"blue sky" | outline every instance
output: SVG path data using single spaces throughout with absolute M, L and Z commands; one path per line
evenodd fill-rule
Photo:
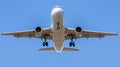
M 88 30 L 101 31 L 112 32 L 116 32 L 120 34 L 120 1 L 118 0 L 76 0 L 72 1 L 68 0 L 0 0 L 0 33 L 4 32 L 15 31 L 19 31 L 35 29 L 36 26 L 40 26 L 43 28 L 48 27 L 50 26 L 52 22 L 50 13 L 51 13 L 52 8 L 57 5 L 61 6 L 63 8 L 65 17 L 64 23 L 65 21 L 65 27 L 71 27 L 75 28 L 77 26 L 81 26 L 83 29 Z M 13 37 L 1 36 L 0 34 L 0 67 L 51 67 L 120 67 L 120 37 L 106 37 L 100 40 L 101 39 L 79 39 L 76 41 L 76 48 L 80 49 L 80 51 L 78 52 L 63 52 L 60 54 L 55 53 L 57 52 L 41 52 L 37 50 L 42 47 L 42 42 L 45 40 L 37 39 L 33 38 L 33 39 L 26 38 L 22 38 L 18 39 Z M 69 41 L 65 41 L 65 46 L 69 46 Z M 53 45 L 52 41 L 49 41 L 49 45 L 51 46 Z

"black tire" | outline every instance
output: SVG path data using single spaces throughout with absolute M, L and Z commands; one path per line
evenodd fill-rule
M 73 41 L 73 47 L 75 47 L 75 43 Z
M 70 48 L 71 46 L 71 41 L 69 44 Z
M 75 42 L 70 42 L 69 46 L 72 47 L 72 46 L 75 47 Z
M 46 46 L 48 46 L 48 42 L 46 42 Z
M 45 46 L 45 42 L 43 42 L 43 48 Z
M 75 42 L 72 42 L 72 46 L 75 47 Z

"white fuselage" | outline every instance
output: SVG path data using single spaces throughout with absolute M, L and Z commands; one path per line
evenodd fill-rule
M 61 8 L 57 7 L 53 9 L 51 13 L 53 25 L 52 23 L 52 30 L 53 34 L 52 37 L 53 35 L 54 48 L 56 51 L 60 53 L 63 49 L 64 45 L 65 44 L 63 44 L 65 39 L 64 32 L 65 31 L 64 28 L 64 23 L 63 18 L 64 20 L 63 14 L 63 10 Z

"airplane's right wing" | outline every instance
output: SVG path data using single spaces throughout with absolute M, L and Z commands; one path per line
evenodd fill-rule
M 115 33 L 103 32 L 91 31 L 87 30 L 83 30 L 82 33 L 82 38 L 102 38 L 106 36 L 117 36 L 117 34 Z
M 80 32 L 76 32 L 76 30 L 71 28 L 67 28 L 66 31 L 66 32 L 65 36 L 66 34 L 65 39 L 67 40 L 71 39 L 71 33 L 73 38 L 73 39 L 80 38 L 102 38 L 106 36 L 117 36 L 117 34 L 116 33 L 102 32 L 95 31 L 83 30 Z M 77 34 L 77 35 L 76 36 L 76 34 Z

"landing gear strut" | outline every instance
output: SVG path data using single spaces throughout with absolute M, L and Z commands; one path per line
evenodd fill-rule
M 71 35 L 71 42 L 69 44 L 70 47 L 73 47 L 71 46 L 75 47 L 75 42 L 73 42 L 73 35 Z
M 45 35 L 44 39 L 45 37 L 45 42 L 43 42 L 43 47 L 46 46 L 48 46 L 48 43 Z

